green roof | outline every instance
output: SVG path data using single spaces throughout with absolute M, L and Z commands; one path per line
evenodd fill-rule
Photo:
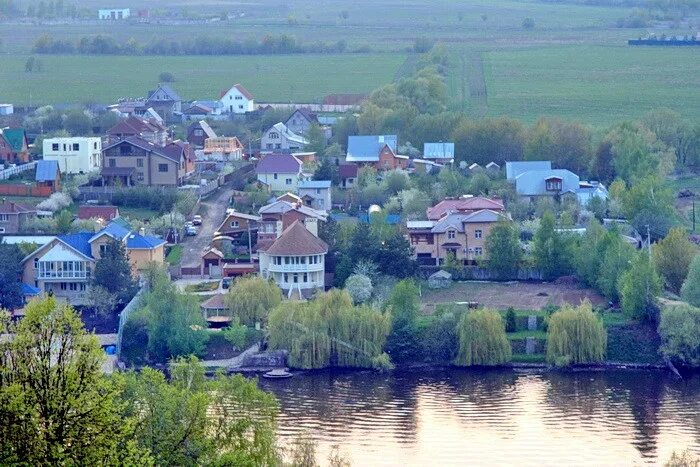
M 2 133 L 5 139 L 9 144 L 14 152 L 20 152 L 24 149 L 25 137 L 25 133 L 24 129 L 13 129 L 7 128 L 2 130 Z

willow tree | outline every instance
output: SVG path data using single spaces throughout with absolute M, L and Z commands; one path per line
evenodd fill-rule
M 500 314 L 494 310 L 480 309 L 464 314 L 458 325 L 459 349 L 455 363 L 461 366 L 484 365 L 488 366 L 499 365 L 509 362 L 512 357 L 512 350 L 506 335 L 504 322 Z
M 577 307 L 566 305 L 549 318 L 547 338 L 547 361 L 557 366 L 601 362 L 605 357 L 607 346 L 607 335 L 601 319 L 594 314 L 590 303 L 586 301 Z
M 384 366 L 387 360 L 383 353 L 383 349 L 389 329 L 389 317 L 366 306 L 355 307 L 347 291 L 333 290 L 309 302 L 303 303 L 286 302 L 277 307 L 269 316 L 270 348 L 289 350 L 289 365 L 298 368 L 321 368 L 331 366 L 365 368 Z
M 272 282 L 258 276 L 245 276 L 236 279 L 225 298 L 224 299 L 226 306 L 232 315 L 238 317 L 244 325 L 254 326 L 256 322 L 265 322 L 271 310 L 275 308 L 282 300 L 282 293 L 278 286 Z

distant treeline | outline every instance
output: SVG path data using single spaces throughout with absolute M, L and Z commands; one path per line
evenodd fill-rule
M 67 40 L 55 39 L 48 35 L 41 36 L 33 45 L 32 53 L 47 54 L 127 55 L 252 55 L 275 54 L 324 53 L 365 53 L 372 50 L 367 46 L 349 50 L 345 41 L 341 40 L 334 43 L 315 42 L 301 45 L 293 36 L 281 34 L 279 35 L 267 35 L 260 41 L 252 39 L 244 41 L 236 41 L 224 38 L 200 37 L 182 40 L 156 39 L 146 44 L 138 42 L 133 37 L 122 43 L 107 35 L 86 36 L 75 42 Z

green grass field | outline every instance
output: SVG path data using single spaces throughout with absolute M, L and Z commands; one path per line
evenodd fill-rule
M 45 71 L 25 74 L 24 67 L 27 55 L 15 55 L 4 57 L 0 73 L 0 100 L 20 104 L 34 103 L 44 104 L 97 102 L 110 103 L 121 97 L 142 97 L 157 83 L 159 74 L 164 71 L 172 72 L 177 80 L 173 85 L 183 99 L 216 99 L 221 91 L 240 81 L 262 102 L 318 102 L 329 93 L 365 93 L 390 82 L 405 59 L 405 54 L 386 54 L 302 55 L 268 56 L 170 56 L 166 57 L 98 56 L 40 56 Z

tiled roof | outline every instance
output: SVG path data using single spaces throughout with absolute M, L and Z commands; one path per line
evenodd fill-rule
M 151 236 L 147 236 L 141 235 L 137 233 L 130 233 L 126 240 L 126 245 L 128 249 L 152 249 L 164 244 L 165 240 L 157 237 Z
M 313 123 L 319 123 L 317 114 L 312 111 L 306 107 L 298 108 L 289 116 L 286 122 L 289 122 L 296 113 L 298 113 L 304 117 L 308 122 Z
M 348 137 L 347 155 L 346 160 L 349 162 L 363 162 L 378 161 L 380 152 L 385 145 L 389 146 L 394 153 L 396 153 L 397 147 L 397 135 L 363 135 L 361 136 L 356 135 Z
M 4 138 L 15 152 L 19 152 L 23 150 L 26 137 L 25 130 L 20 128 L 5 128 L 1 131 Z
M 432 227 L 431 232 L 436 233 L 444 233 L 448 228 L 452 228 L 460 232 L 464 232 L 464 223 L 496 222 L 505 218 L 503 214 L 486 209 L 485 209 L 469 214 L 451 214 L 446 216 L 441 219 Z
M 454 143 L 424 143 L 424 147 L 423 156 L 426 159 L 454 159 Z
M 90 243 L 91 238 L 93 237 L 93 233 L 89 232 L 80 232 L 78 233 L 70 234 L 58 236 L 57 238 L 77 251 L 86 256 L 92 258 L 91 248 Z
M 138 135 L 144 132 L 151 132 L 164 131 L 167 129 L 154 119 L 148 120 L 132 115 L 126 119 L 119 122 L 107 131 L 107 134 L 112 135 L 119 134 L 134 135 Z
M 59 168 L 58 161 L 54 160 L 37 160 L 36 173 L 35 179 L 37 182 L 56 181 L 58 178 Z
M 326 254 L 328 250 L 327 244 L 313 234 L 299 221 L 296 221 L 286 229 L 282 233 L 266 251 L 267 255 L 281 255 L 285 256 L 298 255 L 300 256 L 305 255 Z
M 303 180 L 298 183 L 298 189 L 323 189 L 331 187 L 331 180 Z
M 102 219 L 106 221 L 110 221 L 119 215 L 118 208 L 115 206 L 105 206 L 83 205 L 84 206 L 79 206 L 77 216 L 80 219 L 85 219 L 98 218 Z
M 339 176 L 342 178 L 356 178 L 358 174 L 358 166 L 354 164 L 340 164 L 339 167 Z
M 266 156 L 258 162 L 256 169 L 256 173 L 299 173 L 301 170 L 302 162 L 294 156 L 290 154 L 272 154 Z
M 234 88 L 238 90 L 244 97 L 249 100 L 253 100 L 254 98 L 252 94 L 244 87 L 240 84 L 236 84 L 230 88 L 226 90 L 222 90 L 220 94 L 220 97 L 222 97 L 232 89 Z
M 18 203 L 10 202 L 6 202 L 4 203 L 0 203 L 0 213 L 4 214 L 19 213 L 27 213 L 36 212 L 36 209 L 30 208 Z
M 213 296 L 202 303 L 200 306 L 202 309 L 219 310 L 227 308 L 224 301 L 225 294 L 219 293 Z
M 188 114 L 202 115 L 211 113 L 214 110 L 209 107 L 201 104 L 195 104 L 184 110 L 183 113 Z
M 116 141 L 102 150 L 106 150 L 125 143 L 129 144 L 165 157 L 179 163 L 180 159 L 185 143 L 177 142 L 171 143 L 163 147 L 154 144 L 138 136 L 130 136 L 118 141 Z M 105 168 L 101 171 L 105 174 Z
M 437 220 L 449 213 L 462 213 L 471 212 L 483 209 L 489 209 L 503 212 L 504 208 L 503 202 L 499 199 L 495 199 L 476 196 L 474 197 L 463 197 L 456 199 L 444 199 L 434 206 L 426 210 L 427 218 L 431 220 Z

